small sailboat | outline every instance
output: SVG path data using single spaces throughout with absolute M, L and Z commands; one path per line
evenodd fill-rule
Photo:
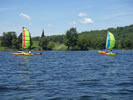
M 106 50 L 112 50 L 114 48 L 115 44 L 115 40 L 114 35 L 110 32 L 109 31 L 107 35 L 106 46 Z M 117 53 L 108 52 L 102 51 L 98 51 L 98 53 L 105 55 L 116 55 Z
M 12 55 L 41 55 L 41 53 L 37 53 L 25 52 L 23 50 L 25 49 L 29 49 L 31 45 L 31 39 L 30 32 L 24 27 L 23 26 L 22 38 L 22 51 L 19 51 L 16 53 L 12 53 Z

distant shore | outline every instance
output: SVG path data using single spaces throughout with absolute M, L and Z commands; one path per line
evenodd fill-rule
M 94 50 L 99 50 L 104 51 L 106 49 L 96 49 L 82 50 L 63 50 L 59 49 L 59 50 L 58 49 L 54 50 L 43 50 L 35 49 L 31 49 L 31 51 L 87 51 Z M 0 51 L 21 51 L 23 50 L 17 49 L 10 49 L 6 47 L 0 47 Z M 128 50 L 132 51 L 133 49 L 113 49 L 113 51 L 116 50 Z M 27 50 L 29 49 L 25 50 L 24 51 L 29 51 Z

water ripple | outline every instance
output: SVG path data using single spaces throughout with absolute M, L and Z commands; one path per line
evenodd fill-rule
M 0 54 L 0 96 L 1 100 L 132 100 L 133 88 L 133 66 L 132 68 L 133 62 L 132 51 L 113 51 L 115 52 L 119 52 L 119 55 L 113 56 L 100 55 L 95 51 L 44 51 L 42 56 L 19 56 L 11 55 L 11 52 L 5 51 L 1 51 Z

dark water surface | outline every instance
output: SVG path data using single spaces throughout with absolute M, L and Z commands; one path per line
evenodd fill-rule
M 43 51 L 43 55 L 25 56 L 21 56 L 11 55 L 12 52 L 4 51 L 0 51 L 0 100 L 133 100 L 133 51 L 113 51 L 120 54 L 113 56 L 101 55 L 96 52 L 98 51 Z

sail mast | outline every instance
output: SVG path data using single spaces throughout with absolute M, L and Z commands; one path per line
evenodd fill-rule
M 105 48 L 107 50 L 108 38 L 108 33 L 110 32 L 107 32 L 107 35 Z
M 23 46 L 24 48 L 24 41 L 25 41 L 23 37 L 25 36 L 25 35 L 24 26 L 22 29 L 22 51 L 24 50 Z

